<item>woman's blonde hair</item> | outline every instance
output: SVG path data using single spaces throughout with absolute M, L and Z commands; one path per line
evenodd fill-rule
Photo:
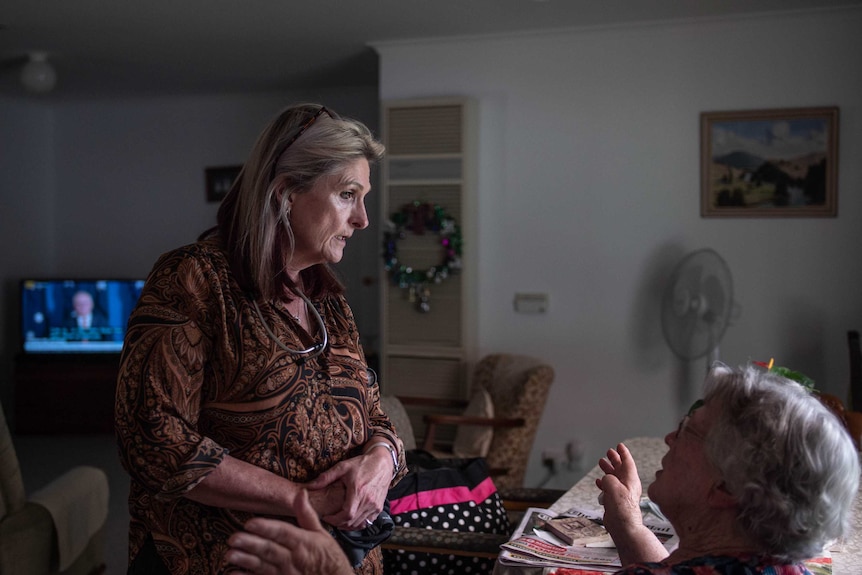
M 341 117 L 318 104 L 298 104 L 285 109 L 262 131 L 236 181 L 218 209 L 217 228 L 224 242 L 232 269 L 242 288 L 264 299 L 289 298 L 296 287 L 285 271 L 292 257 L 295 243 L 289 217 L 290 209 L 289 194 L 308 192 L 320 178 L 337 174 L 351 162 L 364 157 L 371 165 L 383 157 L 384 147 L 361 122 Z M 304 291 L 311 297 L 332 293 L 341 293 L 343 287 L 327 264 L 318 264 L 300 272 Z

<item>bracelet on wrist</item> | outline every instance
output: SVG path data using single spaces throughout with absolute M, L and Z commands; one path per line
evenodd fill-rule
M 395 448 L 387 442 L 383 441 L 379 441 L 374 443 L 369 446 L 365 452 L 367 454 L 373 449 L 377 447 L 382 447 L 388 450 L 392 459 L 393 463 L 393 473 L 392 475 L 393 479 L 396 477 L 400 469 L 399 467 L 398 454 Z

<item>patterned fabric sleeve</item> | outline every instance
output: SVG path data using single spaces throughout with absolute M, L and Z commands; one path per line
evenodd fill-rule
M 196 430 L 201 398 L 201 388 L 212 339 L 203 327 L 214 325 L 207 307 L 220 298 L 212 291 L 219 283 L 211 280 L 212 271 L 193 258 L 183 257 L 182 250 L 166 255 L 156 263 L 129 323 L 121 364 L 116 396 L 115 426 L 123 465 L 133 478 L 161 499 L 180 497 L 196 485 L 220 463 L 227 451 Z
M 226 541 L 252 514 L 197 503 L 183 496 L 215 469 L 230 450 L 231 456 L 298 483 L 308 482 L 340 461 L 360 454 L 363 446 L 377 437 L 396 445 L 403 463 L 403 446 L 380 407 L 379 388 L 367 378 L 367 366 L 353 315 L 343 296 L 328 296 L 314 302 L 329 335 L 329 346 L 321 354 L 291 352 L 310 346 L 320 334 L 313 324 L 309 334 L 283 308 L 282 302 L 253 302 L 233 278 L 220 242 L 205 240 L 165 254 L 154 267 L 129 322 L 118 381 L 115 408 L 115 425 L 122 463 L 131 477 L 129 557 L 134 559 L 152 536 L 157 554 L 174 575 L 224 573 Z M 382 573 L 380 550 L 372 550 L 359 572 L 366 575 Z
M 391 484 L 395 485 L 407 472 L 403 443 L 397 435 L 391 422 L 382 409 L 380 402 L 380 389 L 375 377 L 373 381 L 369 380 L 370 387 L 369 391 L 368 418 L 370 430 L 367 443 L 384 440 L 395 446 L 398 454 L 398 471 Z M 341 329 L 333 330 L 336 334 L 331 343 L 334 353 L 340 352 L 357 355 L 363 366 L 367 366 L 352 310 L 344 297 L 338 297 L 331 311 L 333 316 L 339 319 L 338 323 Z
M 374 400 L 371 412 L 371 419 L 372 434 L 369 441 L 372 442 L 378 439 L 383 439 L 393 444 L 396 448 L 398 455 L 398 465 L 397 472 L 392 481 L 391 486 L 396 484 L 407 474 L 407 469 L 403 443 L 396 435 L 391 422 L 382 410 L 380 403 L 380 398 L 379 387 L 375 382 L 373 392 Z

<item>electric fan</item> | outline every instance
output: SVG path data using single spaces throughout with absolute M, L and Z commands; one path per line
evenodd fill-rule
M 692 252 L 683 258 L 673 271 L 662 299 L 661 318 L 663 334 L 671 350 L 679 357 L 686 360 L 692 360 L 711 354 L 707 368 L 718 358 L 718 345 L 728 326 L 733 304 L 732 280 L 730 270 L 721 256 L 712 249 L 703 249 Z

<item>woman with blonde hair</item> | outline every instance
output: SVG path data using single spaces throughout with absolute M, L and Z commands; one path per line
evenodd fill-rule
M 217 224 L 194 243 L 164 254 L 155 264 L 129 322 L 116 394 L 115 425 L 122 462 L 131 477 L 129 573 L 225 573 L 227 538 L 253 516 L 293 518 L 296 495 L 307 489 L 309 505 L 349 551 L 357 573 L 382 573 L 380 550 L 365 543 L 389 527 L 384 507 L 387 490 L 403 473 L 403 447 L 379 403 L 379 388 L 367 365 L 352 312 L 330 264 L 340 261 L 351 236 L 369 225 L 364 201 L 370 190 L 370 165 L 382 157 L 383 147 L 360 122 L 344 118 L 317 104 L 300 104 L 284 110 L 262 132 L 240 174 L 218 211 Z

